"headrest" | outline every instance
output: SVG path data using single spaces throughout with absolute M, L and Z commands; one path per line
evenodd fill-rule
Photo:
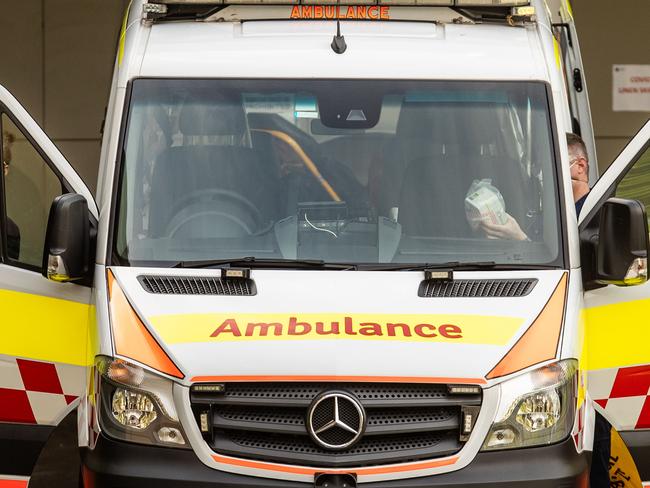
M 429 138 L 433 137 L 434 117 L 433 111 L 435 110 L 430 104 L 422 103 L 404 103 L 401 108 L 396 131 L 397 137 L 416 138 Z
M 194 100 L 186 102 L 181 110 L 179 118 L 179 128 L 183 135 L 188 136 L 243 136 L 246 132 L 246 122 L 244 110 L 240 103 L 229 100 L 210 100 Z

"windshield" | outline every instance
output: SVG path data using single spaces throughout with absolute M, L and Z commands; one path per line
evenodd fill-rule
M 180 262 L 248 257 L 291 260 L 316 259 L 334 263 L 432 263 L 485 261 L 511 265 L 561 265 L 556 176 L 546 88 L 543 83 L 515 82 L 488 83 L 368 80 L 161 80 L 134 80 L 123 151 L 113 256 L 123 265 L 168 266 Z

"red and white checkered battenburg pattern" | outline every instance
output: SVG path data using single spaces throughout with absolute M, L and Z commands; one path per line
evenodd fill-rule
M 612 423 L 617 430 L 650 429 L 650 365 L 607 369 L 590 372 L 588 376 L 590 397 L 606 412 L 606 416 Z
M 577 418 L 576 425 L 574 430 L 573 437 L 576 448 L 578 452 L 582 452 L 584 449 L 584 443 L 585 407 L 584 402 L 579 408 L 577 414 Z
M 71 404 L 77 400 L 84 390 L 86 381 L 86 369 L 79 366 L 52 363 L 21 359 L 5 356 L 0 356 L 0 422 L 10 422 L 32 424 L 56 425 L 68 411 L 72 408 Z

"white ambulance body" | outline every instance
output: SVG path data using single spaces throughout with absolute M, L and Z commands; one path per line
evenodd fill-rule
M 33 120 L 7 91 L 0 88 L 3 150 L 0 287 L 0 486 L 26 486 L 43 444 L 66 416 L 76 417 L 84 483 L 86 487 L 199 486 L 335 487 L 524 486 L 586 486 L 597 410 L 621 433 L 636 463 L 622 465 L 615 476 L 627 483 L 650 481 L 650 351 L 646 323 L 650 285 L 646 284 L 648 178 L 650 125 L 646 125 L 598 182 L 588 101 L 570 5 L 520 1 L 363 2 L 270 5 L 183 1 L 148 2 L 135 0 L 125 16 L 105 122 L 96 199 Z M 565 133 L 581 131 L 591 157 L 592 189 L 576 221 Z

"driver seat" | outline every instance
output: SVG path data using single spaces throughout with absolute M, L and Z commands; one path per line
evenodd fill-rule
M 245 114 L 241 104 L 225 100 L 214 102 L 185 103 L 179 115 L 179 128 L 183 135 L 184 145 L 171 147 L 161 154 L 155 165 L 152 176 L 150 223 L 150 236 L 155 237 L 168 236 L 179 232 L 193 238 L 238 237 L 257 232 L 275 218 L 274 206 L 277 201 L 273 175 L 263 163 L 255 150 L 243 145 L 247 138 L 247 128 Z

